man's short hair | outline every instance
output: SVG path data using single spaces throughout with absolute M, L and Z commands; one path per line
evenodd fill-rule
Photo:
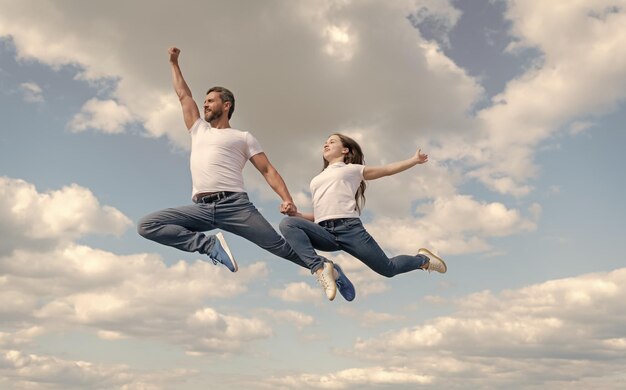
M 206 94 L 207 95 L 212 92 L 218 93 L 222 102 L 230 102 L 231 104 L 228 114 L 228 119 L 231 118 L 235 108 L 235 99 L 233 93 L 229 90 L 223 87 L 216 86 L 209 89 Z

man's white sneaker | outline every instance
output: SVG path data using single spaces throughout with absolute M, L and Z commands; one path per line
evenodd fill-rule
M 220 232 L 215 235 L 216 240 L 214 245 L 210 253 L 208 254 L 214 264 L 221 263 L 227 267 L 231 272 L 236 272 L 238 269 L 238 265 L 231 252 L 222 233 Z
M 429 261 L 425 269 L 429 272 L 435 271 L 441 273 L 446 273 L 447 269 L 447 265 L 441 258 L 434 254 L 429 250 L 425 248 L 421 248 L 418 250 L 418 254 L 424 255 L 428 257 Z
M 324 262 L 321 272 L 315 272 L 314 274 L 320 284 L 323 288 L 326 294 L 327 298 L 331 301 L 335 298 L 337 290 L 336 282 L 334 276 L 334 268 L 332 262 Z

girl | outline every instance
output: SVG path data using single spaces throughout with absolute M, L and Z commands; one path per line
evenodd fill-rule
M 447 266 L 443 260 L 425 248 L 419 249 L 417 255 L 400 255 L 390 259 L 364 228 L 359 216 L 365 200 L 364 193 L 366 186 L 365 180 L 372 180 L 398 173 L 428 161 L 428 156 L 419 150 L 409 159 L 377 167 L 365 166 L 363 153 L 357 142 L 343 134 L 333 134 L 326 141 L 323 148 L 324 170 L 311 181 L 310 186 L 313 202 L 313 214 L 299 213 L 283 219 L 280 224 L 280 230 L 292 248 L 309 267 L 324 289 L 329 300 L 334 299 L 336 292 L 335 273 L 333 269 L 339 266 L 316 253 L 316 249 L 327 252 L 342 250 L 357 258 L 374 271 L 386 277 L 390 277 L 417 269 L 421 269 L 443 273 L 447 272 Z

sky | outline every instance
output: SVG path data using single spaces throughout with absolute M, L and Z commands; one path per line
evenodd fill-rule
M 626 0 L 562 1 L 448 0 L 160 1 L 111 2 L 0 0 L 0 388 L 5 389 L 484 389 L 589 388 L 620 389 L 626 387 L 626 239 L 626 153 Z M 180 66 L 198 104 L 209 87 L 222 84 L 234 92 L 237 104 L 231 125 L 253 133 L 285 180 L 300 210 L 310 211 L 309 181 L 322 169 L 322 146 L 329 133 L 342 132 L 360 141 L 367 164 L 380 165 L 411 157 L 419 147 L 429 155 L 429 162 L 402 173 L 368 183 L 364 225 L 389 255 L 410 254 L 425 246 L 444 257 L 449 267 L 445 275 L 417 271 L 385 279 L 345 253 L 326 254 L 343 267 L 357 289 L 357 299 L 328 301 L 310 273 L 231 234 L 225 235 L 241 267 L 236 274 L 211 263 L 205 256 L 162 246 L 138 236 L 135 226 L 140 217 L 157 210 L 190 203 L 189 140 L 172 86 L 167 47 L 180 47 Z M 258 209 L 277 229 L 280 200 L 250 163 L 244 170 L 246 189 Z

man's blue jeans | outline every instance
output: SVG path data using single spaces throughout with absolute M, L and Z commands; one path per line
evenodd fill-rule
M 274 229 L 249 200 L 247 193 L 241 192 L 211 203 L 201 203 L 166 209 L 152 213 L 142 218 L 138 224 L 138 233 L 147 239 L 185 251 L 207 254 L 211 251 L 216 240 L 215 235 L 206 235 L 202 232 L 220 229 L 240 236 L 254 243 L 260 247 L 278 256 L 291 261 L 303 267 L 308 268 L 284 239 Z
M 374 271 L 386 277 L 390 277 L 420 268 L 429 260 L 425 255 L 400 255 L 389 259 L 380 247 L 364 228 L 359 218 L 349 218 L 329 220 L 316 224 L 308 220 L 297 217 L 285 217 L 280 224 L 280 229 L 289 244 L 313 272 L 322 267 L 324 262 L 328 260 L 316 253 L 315 249 L 328 252 L 343 250 L 361 261 Z

